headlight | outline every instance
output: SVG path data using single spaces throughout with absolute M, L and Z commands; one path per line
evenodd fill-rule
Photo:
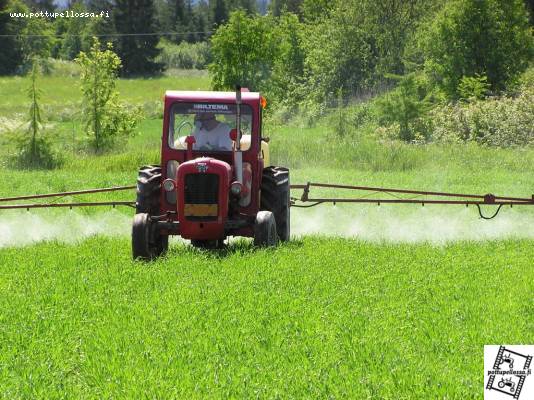
M 230 189 L 231 193 L 235 196 L 240 196 L 243 190 L 243 187 L 241 183 L 236 181 L 231 184 Z
M 173 179 L 165 179 L 163 183 L 163 187 L 166 192 L 171 192 L 175 190 L 176 185 Z

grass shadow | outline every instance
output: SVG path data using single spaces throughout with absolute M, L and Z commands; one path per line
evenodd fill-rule
M 280 243 L 275 247 L 268 248 L 262 247 L 256 247 L 251 239 L 243 238 L 239 238 L 237 239 L 232 239 L 229 243 L 225 243 L 224 247 L 216 249 L 211 249 L 197 248 L 188 243 L 184 242 L 170 247 L 167 256 L 171 257 L 174 255 L 178 256 L 185 253 L 201 255 L 206 258 L 220 260 L 235 255 L 242 256 L 254 254 L 258 252 L 271 252 L 278 251 L 282 249 L 297 249 L 303 246 L 304 242 L 301 238 L 293 239 L 288 242 Z

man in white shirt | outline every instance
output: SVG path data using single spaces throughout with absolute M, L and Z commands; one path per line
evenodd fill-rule
M 225 123 L 217 121 L 215 114 L 207 112 L 208 113 L 200 113 L 195 115 L 195 126 L 193 134 L 196 140 L 194 147 L 195 150 L 232 150 L 233 143 L 229 135 L 231 129 L 229 125 Z

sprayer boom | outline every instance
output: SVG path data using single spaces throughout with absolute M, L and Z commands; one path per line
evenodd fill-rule
M 485 219 L 491 219 L 495 217 L 503 206 L 513 206 L 534 205 L 534 194 L 529 198 L 524 198 L 505 196 L 470 194 L 385 188 L 308 182 L 304 184 L 295 184 L 290 186 L 291 193 L 302 191 L 301 197 L 291 197 L 290 205 L 294 207 L 307 208 L 327 203 L 368 203 L 380 205 L 385 204 L 418 204 L 423 206 L 428 204 L 476 206 L 481 217 Z M 0 210 L 46 208 L 66 208 L 104 206 L 126 206 L 135 208 L 137 202 L 131 201 L 103 201 L 99 202 L 41 203 L 31 203 L 0 205 Z M 136 189 L 136 186 L 118 186 L 114 187 L 91 189 L 54 193 L 21 196 L 0 198 L 0 203 L 27 200 L 36 200 L 55 197 L 59 198 L 69 196 L 128 190 Z M 312 187 L 318 188 L 337 189 L 348 191 L 369 192 L 359 197 L 344 197 L 326 198 L 309 196 Z M 491 205 L 499 207 L 491 217 L 483 216 L 481 205 Z M 389 195 L 389 198 L 368 197 L 379 193 Z M 402 197 L 410 194 L 412 197 Z
M 495 217 L 503 206 L 526 205 L 534 205 L 534 195 L 529 198 L 521 198 L 505 196 L 496 196 L 492 194 L 481 195 L 413 190 L 360 186 L 354 186 L 334 184 L 316 183 L 309 182 L 304 185 L 291 185 L 291 191 L 302 190 L 301 198 L 291 197 L 291 206 L 296 207 L 307 208 L 326 203 L 370 203 L 379 205 L 384 204 L 419 204 L 423 206 L 426 204 L 473 205 L 477 207 L 480 216 L 484 219 L 491 219 Z M 360 197 L 354 198 L 345 197 L 333 198 L 320 198 L 310 197 L 310 191 L 311 187 L 347 190 L 365 192 L 370 192 Z M 489 217 L 483 215 L 480 205 L 494 205 L 498 207 L 495 213 Z M 379 193 L 383 193 L 389 195 L 394 198 L 369 198 L 368 196 L 373 195 Z M 396 195 L 414 195 L 407 198 Z

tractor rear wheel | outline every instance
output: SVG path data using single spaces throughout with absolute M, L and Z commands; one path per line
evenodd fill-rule
M 167 251 L 168 247 L 168 235 L 161 235 L 153 230 L 153 223 L 150 217 L 147 213 L 140 213 L 135 215 L 132 227 L 132 254 L 134 259 L 140 259 L 146 261 L 152 260 L 158 257 Z
M 271 211 L 274 215 L 276 222 L 277 233 L 281 241 L 288 241 L 290 237 L 290 188 L 289 169 L 282 167 L 275 167 L 271 166 L 263 170 L 261 186 L 261 191 L 260 210 Z
M 254 245 L 260 247 L 273 247 L 277 245 L 278 241 L 278 237 L 276 225 L 276 221 L 273 213 L 269 211 L 259 211 L 256 216 L 254 227 Z
M 147 213 L 151 215 L 158 215 L 160 211 L 159 200 L 160 200 L 161 180 L 162 179 L 160 166 L 152 165 L 140 167 L 138 175 L 137 184 L 136 213 Z

